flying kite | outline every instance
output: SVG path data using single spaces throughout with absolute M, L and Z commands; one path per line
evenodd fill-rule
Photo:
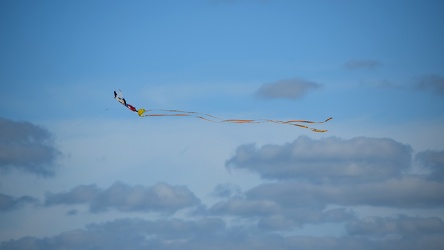
M 290 125 L 308 129 L 314 132 L 327 132 L 327 130 L 312 128 L 308 126 L 302 124 L 320 124 L 325 123 L 332 119 L 332 116 L 324 121 L 295 120 L 282 120 L 260 119 L 253 120 L 251 119 L 222 119 L 209 114 L 202 113 L 190 111 L 175 110 L 161 109 L 137 109 L 132 105 L 127 103 L 121 91 L 114 91 L 114 98 L 120 103 L 126 107 L 133 112 L 137 113 L 141 117 L 150 117 L 173 116 L 186 116 L 198 118 L 206 121 L 218 123 L 273 123 Z

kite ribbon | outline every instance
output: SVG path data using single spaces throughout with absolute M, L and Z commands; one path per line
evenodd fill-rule
M 206 121 L 218 123 L 273 123 L 289 125 L 296 126 L 302 128 L 308 129 L 314 132 L 327 132 L 327 130 L 312 128 L 308 126 L 302 124 L 320 124 L 325 123 L 332 119 L 332 116 L 324 121 L 295 120 L 281 120 L 259 119 L 255 120 L 247 119 L 222 119 L 208 114 L 196 112 L 177 110 L 159 109 L 147 110 L 142 108 L 137 110 L 135 107 L 127 103 L 120 89 L 119 91 L 114 91 L 114 98 L 119 102 L 128 108 L 132 111 L 137 113 L 140 117 L 178 116 L 182 117 L 186 116 L 198 118 Z M 152 113 L 154 112 L 161 112 L 159 113 Z
M 320 124 L 325 123 L 332 119 L 332 116 L 324 121 L 295 120 L 282 120 L 260 119 L 255 120 L 251 119 L 222 119 L 208 114 L 196 112 L 189 111 L 175 110 L 157 109 L 149 110 L 143 109 L 139 109 L 137 112 L 140 117 L 153 117 L 178 116 L 182 117 L 186 116 L 198 118 L 206 121 L 218 123 L 273 123 L 289 125 L 295 126 L 303 128 L 308 129 L 314 132 L 327 132 L 327 130 L 312 128 L 302 124 Z M 158 112 L 164 112 L 162 113 L 157 113 Z M 155 111 L 156 113 L 151 113 Z

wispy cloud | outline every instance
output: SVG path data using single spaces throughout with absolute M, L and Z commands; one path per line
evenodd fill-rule
M 46 176 L 54 174 L 55 166 L 55 161 L 61 153 L 54 145 L 50 132 L 38 126 L 28 122 L 18 122 L 0 118 L 0 170 L 8 170 L 14 168 L 20 169 L 30 173 Z
M 263 84 L 256 92 L 256 96 L 266 99 L 298 99 L 306 95 L 310 91 L 316 90 L 321 88 L 323 86 L 320 84 L 315 82 L 299 79 L 293 78 L 295 79 L 289 79 L 281 80 L 276 82 Z
M 358 69 L 374 69 L 382 66 L 382 64 L 380 61 L 374 60 L 350 60 L 344 64 L 344 68 L 351 70 Z
M 267 3 L 271 1 L 269 0 L 210 0 L 210 3 L 213 4 L 231 4 L 248 3 Z
M 239 186 L 226 183 L 228 184 L 218 184 L 214 189 L 212 193 L 214 196 L 219 197 L 227 197 L 238 196 L 241 194 L 241 190 Z
M 406 88 L 405 86 L 398 84 L 395 83 L 391 81 L 384 79 L 382 80 L 373 82 L 368 84 L 368 86 L 375 87 L 380 89 L 391 90 L 402 90 Z
M 419 78 L 416 84 L 416 88 L 420 90 L 427 90 L 444 97 L 444 77 L 439 75 L 431 74 L 432 75 L 427 75 Z

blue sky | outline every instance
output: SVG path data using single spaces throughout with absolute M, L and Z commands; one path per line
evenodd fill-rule
M 147 249 L 271 249 L 342 249 L 346 246 L 363 249 L 441 249 L 444 244 L 444 110 L 444 54 L 443 3 L 439 1 L 308 1 L 262 0 L 122 1 L 9 1 L 0 1 L 0 81 L 2 88 L 0 103 L 0 249 L 14 249 L 32 246 L 36 249 Z M 315 127 L 329 130 L 325 134 L 279 124 L 216 124 L 188 117 L 139 117 L 112 99 L 114 89 L 122 89 L 127 102 L 139 108 L 156 109 L 177 109 L 207 113 L 227 119 L 302 119 L 320 121 L 332 116 L 333 120 Z

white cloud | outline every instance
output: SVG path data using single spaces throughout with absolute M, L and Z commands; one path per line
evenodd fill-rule
M 235 156 L 227 161 L 227 167 L 231 168 L 246 169 L 259 173 L 263 178 L 278 179 L 294 179 L 307 180 L 320 183 L 324 182 L 349 183 L 377 181 L 399 176 L 410 168 L 412 147 L 389 139 L 359 137 L 346 140 L 334 137 L 315 140 L 305 137 L 300 137 L 293 142 L 282 145 L 267 145 L 257 148 L 253 145 L 244 145 L 237 148 Z

